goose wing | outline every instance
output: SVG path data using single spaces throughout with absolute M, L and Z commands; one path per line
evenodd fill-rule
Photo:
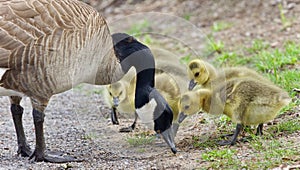
M 35 60 L 26 54 L 32 52 L 34 47 L 40 49 L 40 51 L 36 49 L 35 53 L 39 52 L 44 54 L 50 52 L 54 52 L 59 46 L 62 35 L 66 32 L 72 33 L 77 30 L 80 30 L 88 32 L 88 30 L 82 30 L 82 28 L 86 26 L 91 18 L 96 18 L 98 26 L 105 24 L 103 17 L 94 17 L 99 15 L 93 8 L 79 1 L 69 0 L 8 0 L 4 1 L 0 1 L 0 68 L 18 68 L 22 62 L 27 62 L 27 64 L 31 64 Z M 82 40 L 84 40 L 79 42 L 84 42 L 85 37 L 81 36 Z M 41 57 L 44 55 L 38 54 L 37 56 Z

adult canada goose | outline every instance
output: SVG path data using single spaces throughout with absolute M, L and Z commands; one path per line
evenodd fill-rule
M 124 77 L 128 76 L 132 80 L 123 78 L 119 81 L 113 84 L 107 85 L 104 95 L 105 100 L 106 100 L 108 105 L 112 108 L 112 112 L 111 117 L 113 124 L 119 124 L 117 117 L 117 112 L 121 113 L 125 113 L 135 115 L 135 119 L 132 125 L 128 127 L 120 129 L 120 132 L 131 132 L 135 127 L 138 115 L 135 112 L 134 100 L 135 94 L 135 82 L 136 84 L 135 77 L 126 74 Z M 180 95 L 180 91 L 174 79 L 173 79 L 166 73 L 155 73 L 155 87 L 158 91 L 166 100 L 170 106 L 174 114 L 173 117 L 173 123 L 177 119 L 178 115 L 178 109 L 177 105 Z M 128 73 L 131 72 L 135 74 L 134 70 L 130 69 Z
M 228 81 L 229 79 L 243 77 L 254 77 L 259 80 L 271 83 L 271 81 L 270 81 L 259 74 L 253 70 L 249 69 L 245 67 L 235 67 L 223 68 L 218 71 L 210 64 L 202 60 L 198 59 L 193 59 L 188 65 L 188 73 L 190 80 L 189 86 L 189 90 L 192 90 L 196 85 L 200 85 L 204 88 L 214 88 L 211 86 L 214 86 L 223 81 Z
M 174 142 L 174 136 L 172 127 L 173 113 L 170 107 L 167 102 L 157 90 L 154 86 L 155 76 L 155 63 L 153 55 L 148 47 L 140 43 L 132 37 L 126 34 L 122 34 L 112 34 L 113 38 L 116 55 L 120 58 L 122 67 L 126 73 L 132 65 L 135 67 L 137 75 L 136 76 L 136 86 L 134 102 L 135 104 L 135 110 L 138 116 L 141 120 L 149 129 L 153 129 L 157 134 L 162 134 L 163 138 L 170 147 L 173 153 L 177 152 Z
M 231 118 L 233 122 L 237 123 L 236 129 L 234 134 L 232 140 L 220 142 L 221 145 L 234 145 L 240 132 L 244 125 L 258 125 L 256 135 L 262 135 L 263 123 L 274 119 L 281 108 L 287 105 L 291 101 L 288 93 L 273 84 L 255 79 L 256 78 L 241 77 L 243 78 L 236 78 L 222 83 L 214 89 L 200 89 L 196 91 L 191 91 L 184 94 L 182 96 L 179 103 L 179 108 L 181 112 L 179 118 L 179 122 L 182 122 L 186 116 L 196 113 L 201 109 L 208 114 L 217 111 L 223 111 L 224 114 Z M 216 104 L 211 105 L 212 100 L 214 100 Z
M 71 89 L 74 86 L 81 83 L 88 83 L 100 85 L 105 84 L 110 84 L 120 79 L 123 75 L 123 70 L 120 64 L 125 58 L 117 58 L 114 51 L 111 35 L 105 20 L 96 10 L 80 1 L 74 0 L 51 0 L 47 1 L 41 0 L 9 0 L 0 2 L 0 66 L 1 70 L 0 91 L 0 96 L 11 96 L 11 110 L 17 135 L 18 145 L 18 154 L 25 156 L 29 156 L 36 161 L 61 162 L 77 161 L 74 158 L 45 154 L 45 143 L 43 127 L 44 117 L 44 111 L 52 95 Z M 23 95 L 28 96 L 32 102 L 36 141 L 35 150 L 32 152 L 26 140 L 22 123 L 22 118 L 23 108 L 19 105 Z M 168 127 L 168 123 L 157 121 L 157 127 Z M 146 84 L 153 82 L 141 77 L 137 78 Z M 170 131 L 162 131 L 166 137 L 171 136 Z M 174 151 L 176 146 L 170 140 L 168 140 Z M 126 61 L 122 66 L 129 67 L 131 63 Z M 139 68 L 147 67 L 147 63 L 143 63 Z M 138 92 L 136 96 L 144 96 Z M 151 61 L 151 56 L 145 58 Z M 164 128 L 156 128 L 161 130 Z

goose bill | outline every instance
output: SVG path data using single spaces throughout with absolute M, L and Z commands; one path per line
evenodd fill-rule
M 160 134 L 164 137 L 163 138 L 168 145 L 171 149 L 171 150 L 175 155 L 177 152 L 175 145 L 174 138 L 174 134 L 172 126 Z
M 177 134 L 177 132 L 179 128 L 179 123 L 176 122 L 172 124 L 173 131 L 174 133 L 174 138 Z

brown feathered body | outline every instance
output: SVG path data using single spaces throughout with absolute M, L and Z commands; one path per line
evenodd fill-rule
M 80 83 L 107 84 L 117 80 L 118 76 L 114 77 L 115 73 L 121 72 L 119 63 L 114 54 L 111 36 L 105 21 L 102 16 L 89 6 L 81 2 L 72 0 L 9 0 L 0 2 L 0 68 L 5 71 L 0 82 L 1 87 L 20 92 L 36 100 L 46 101 L 54 94 L 65 91 Z

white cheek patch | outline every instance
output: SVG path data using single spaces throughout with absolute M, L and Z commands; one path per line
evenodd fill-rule
M 2 79 L 2 77 L 8 69 L 2 68 L 0 68 L 0 79 Z
M 149 129 L 153 130 L 154 128 L 154 111 L 157 105 L 156 101 L 153 99 L 152 99 L 149 101 L 150 102 L 146 104 L 140 108 L 136 109 L 136 112 L 141 120 L 143 124 L 145 124 Z
M 0 96 L 25 96 L 21 93 L 16 91 L 11 90 L 1 87 L 0 88 Z M 1 80 L 3 75 L 4 75 L 7 70 L 7 69 L 0 68 L 0 80 Z

